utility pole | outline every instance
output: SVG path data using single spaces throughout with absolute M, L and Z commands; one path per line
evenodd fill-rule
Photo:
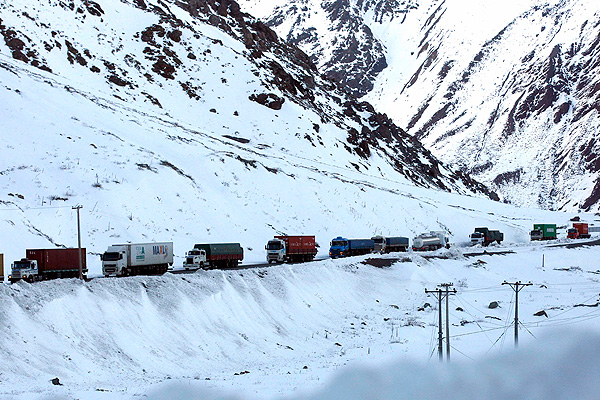
M 438 324 L 439 329 L 438 330 L 438 347 L 439 361 L 443 363 L 443 345 L 442 322 L 442 293 L 442 289 L 430 290 L 425 289 L 425 293 L 434 295 L 438 301 L 438 309 L 439 313 Z
M 77 211 L 77 220 L 78 242 L 78 248 L 79 270 L 79 279 L 83 281 L 83 267 L 82 262 L 81 247 L 81 243 L 80 222 L 80 209 L 84 207 L 80 205 L 76 206 L 71 207 Z
M 524 284 L 519 281 L 511 283 L 504 281 L 501 285 L 509 285 L 514 290 L 515 294 L 515 314 L 514 323 L 515 327 L 514 336 L 514 340 L 515 348 L 518 347 L 518 295 L 519 291 L 523 289 L 526 286 L 531 286 L 532 284 L 531 282 Z
M 444 283 L 439 285 L 440 287 L 445 288 L 446 308 L 446 361 L 449 362 L 450 360 L 450 340 L 449 325 L 450 327 L 449 318 L 449 295 L 457 293 L 455 288 L 452 292 L 448 289 L 454 284 L 450 283 Z

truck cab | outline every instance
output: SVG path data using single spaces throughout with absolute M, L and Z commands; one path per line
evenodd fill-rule
M 567 231 L 567 237 L 573 239 L 578 239 L 579 237 L 579 233 L 578 229 L 574 228 L 569 228 Z
M 114 276 L 121 275 L 123 270 L 127 268 L 127 260 L 126 258 L 127 250 L 125 246 L 109 246 L 106 252 L 101 255 L 103 274 L 106 276 Z
M 188 270 L 193 269 L 198 269 L 202 268 L 204 269 L 207 264 L 207 260 L 206 251 L 202 249 L 193 249 L 187 252 L 186 251 L 186 256 L 183 265 L 184 269 Z
M 371 238 L 374 242 L 374 252 L 377 253 L 385 253 L 386 249 L 386 238 L 380 235 L 378 235 Z
M 483 244 L 485 239 L 485 235 L 481 232 L 476 231 L 471 234 L 470 235 L 471 243 L 472 245 Z
M 329 254 L 331 258 L 342 257 L 346 256 L 349 249 L 349 244 L 347 239 L 340 237 L 336 237 L 331 241 L 330 246 Z
M 38 272 L 38 266 L 36 260 L 30 260 L 26 258 L 21 259 L 21 260 L 13 262 L 11 266 L 11 273 L 8 278 L 11 283 L 17 282 L 22 279 L 26 281 L 31 282 L 37 280 Z
M 543 231 L 539 229 L 535 229 L 531 231 L 530 234 L 531 241 L 537 241 L 535 240 L 541 241 L 543 238 Z
M 286 261 L 286 246 L 285 241 L 276 238 L 269 240 L 265 248 L 267 253 L 266 258 L 269 264 L 273 262 L 277 263 Z

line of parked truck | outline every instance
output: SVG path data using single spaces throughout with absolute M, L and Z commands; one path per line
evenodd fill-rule
M 100 257 L 102 262 L 102 272 L 105 277 L 137 275 L 162 275 L 174 264 L 173 242 L 159 242 L 157 243 L 131 243 L 111 245 Z M 11 283 L 21 280 L 32 282 L 51 279 L 79 277 L 81 264 L 81 273 L 85 279 L 88 271 L 86 265 L 86 249 L 81 247 L 81 254 L 77 248 L 54 248 L 52 249 L 27 249 L 25 258 L 12 263 L 9 278 Z M 193 249 L 185 253 L 183 264 L 184 270 L 193 270 L 213 268 L 232 268 L 238 266 L 244 258 L 244 251 L 239 243 L 202 243 L 194 245 Z M 330 244 L 329 254 L 330 258 L 345 257 L 373 253 L 406 252 L 409 247 L 409 237 L 376 235 L 368 239 L 350 239 L 340 236 L 333 239 Z M 318 245 L 313 235 L 297 235 L 293 236 L 277 235 L 265 245 L 267 263 L 274 263 L 311 261 L 316 257 Z M 450 239 L 445 231 L 431 231 L 415 236 L 412 241 L 412 251 L 427 251 L 450 247 Z M 478 227 L 469 235 L 472 245 L 480 244 L 486 246 L 495 242 L 499 244 L 504 240 L 504 234 L 498 230 L 493 230 L 486 227 Z M 557 224 L 534 224 L 533 229 L 530 233 L 531 240 L 551 240 L 557 238 Z M 587 223 L 576 222 L 567 231 L 567 237 L 573 239 L 590 237 Z M 4 279 L 4 258 L 0 253 L 0 280 Z
M 557 224 L 534 224 L 533 230 L 530 233 L 531 241 L 542 240 L 550 240 L 557 239 Z M 589 232 L 589 225 L 586 223 L 574 222 L 572 227 L 567 229 L 567 238 L 574 239 L 580 239 L 590 238 L 591 236 Z

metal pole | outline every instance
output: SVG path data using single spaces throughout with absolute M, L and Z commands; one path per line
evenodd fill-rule
M 519 347 L 518 346 L 518 300 L 519 286 L 520 282 L 516 282 L 515 285 L 515 314 L 514 325 L 515 323 L 514 342 L 515 348 Z
M 81 243 L 80 222 L 80 214 L 79 212 L 82 207 L 81 205 L 76 206 L 71 207 L 77 211 L 77 220 L 78 242 L 78 249 L 79 271 L 79 279 L 83 281 L 83 268 L 82 264 Z
M 457 293 L 455 288 L 451 293 L 449 288 L 454 285 L 451 283 L 445 283 L 438 286 L 445 288 L 446 304 L 446 359 L 448 363 L 450 360 L 450 336 L 449 307 L 449 295 Z
M 438 288 L 438 298 L 439 302 L 438 306 L 439 312 L 439 333 L 438 331 L 439 341 L 438 347 L 439 353 L 439 358 L 440 362 L 443 362 L 443 344 L 442 323 L 442 290 Z
M 518 295 L 519 291 L 523 289 L 526 286 L 531 286 L 532 284 L 531 282 L 523 284 L 519 281 L 511 283 L 505 281 L 501 285 L 509 285 L 515 292 L 515 311 L 514 326 L 515 324 L 514 331 L 514 340 L 515 348 L 518 347 Z
M 436 299 L 438 300 L 438 314 L 439 312 L 438 321 L 438 347 L 439 361 L 443 363 L 443 344 L 442 321 L 442 289 L 430 290 L 425 289 L 425 293 L 430 294 L 434 294 L 434 297 L 437 293 Z
M 449 289 L 447 285 L 446 288 L 446 359 L 448 363 L 450 360 L 450 347 L 449 320 Z

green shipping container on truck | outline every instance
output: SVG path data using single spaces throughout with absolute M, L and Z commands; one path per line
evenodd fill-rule
M 234 255 L 243 256 L 243 249 L 239 243 L 214 243 L 212 244 L 195 244 L 193 248 L 200 250 L 205 250 L 208 258 L 219 255 Z
M 538 230 L 537 235 L 541 234 L 540 240 L 549 240 L 557 238 L 557 231 L 556 224 L 534 224 L 534 228 L 531 235 L 533 241 L 535 236 L 534 232 Z

